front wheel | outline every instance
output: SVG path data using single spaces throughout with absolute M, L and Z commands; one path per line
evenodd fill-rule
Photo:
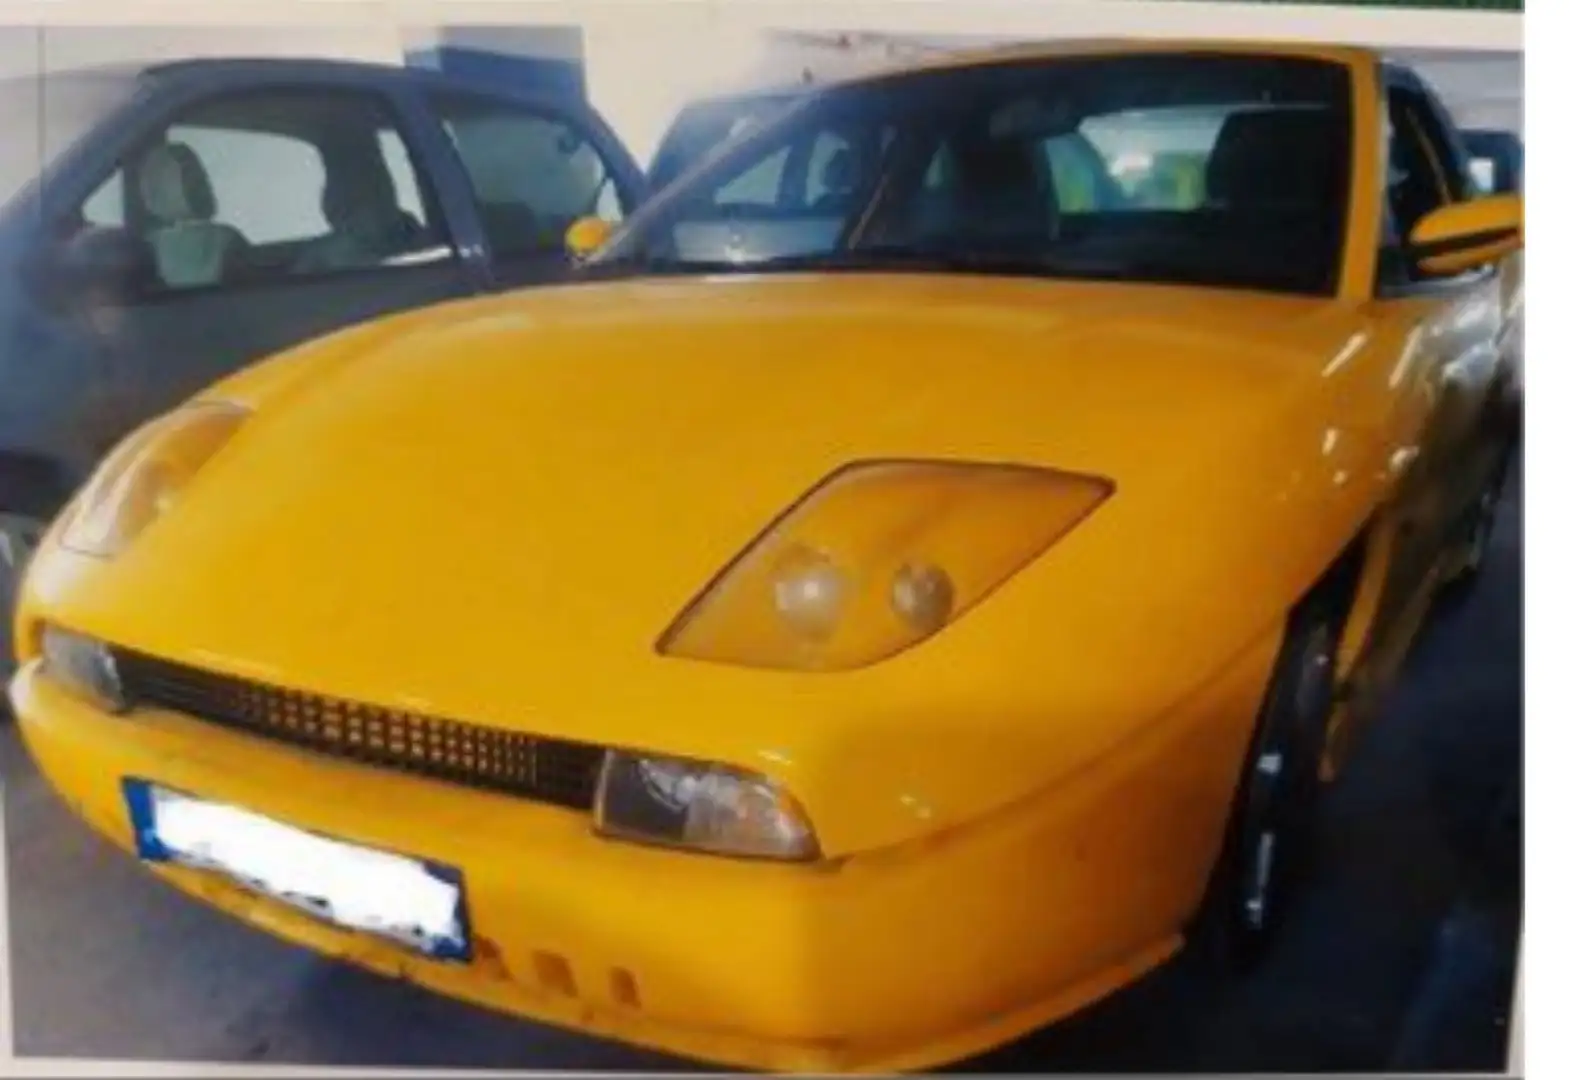
M 1255 966 L 1273 937 L 1310 859 L 1320 784 L 1319 769 L 1336 692 L 1336 664 L 1344 620 L 1344 606 L 1328 589 L 1302 603 L 1290 622 L 1265 698 L 1241 777 L 1223 849 L 1197 926 L 1197 935 L 1209 956 L 1225 970 L 1246 970 Z

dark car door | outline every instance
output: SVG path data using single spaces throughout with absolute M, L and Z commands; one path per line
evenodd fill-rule
M 374 84 L 236 81 L 156 98 L 135 131 L 123 133 L 94 175 L 70 197 L 50 202 L 52 233 L 63 248 L 83 234 L 130 237 L 141 257 L 135 272 L 103 295 L 82 298 L 75 314 L 94 326 L 102 356 L 100 385 L 73 391 L 82 396 L 74 418 L 90 445 L 104 451 L 133 426 L 248 363 L 310 338 L 377 316 L 470 293 L 479 285 L 478 273 L 461 259 L 402 107 Z
M 1511 132 L 1490 130 L 1468 130 L 1463 133 L 1465 147 L 1471 158 L 1473 176 L 1483 193 L 1519 193 L 1523 192 L 1524 156 L 1523 142 Z
M 565 242 L 566 231 L 577 219 L 590 215 L 618 223 L 644 200 L 645 179 L 615 135 L 594 114 L 539 101 L 521 101 L 476 90 L 428 87 L 421 94 L 440 133 L 443 152 L 450 155 L 449 171 L 459 177 L 474 211 L 489 275 L 495 285 L 502 288 L 562 280 L 573 268 Z

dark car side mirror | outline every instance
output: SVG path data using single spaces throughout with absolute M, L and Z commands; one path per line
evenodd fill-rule
M 139 296 L 154 277 L 154 260 L 150 245 L 125 229 L 89 226 L 66 238 L 45 244 L 29 262 L 24 272 L 40 302 L 56 310 L 81 310 L 127 303 Z

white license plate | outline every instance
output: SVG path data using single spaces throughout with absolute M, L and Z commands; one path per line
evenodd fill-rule
M 140 856 L 147 861 L 174 863 L 225 876 L 254 891 L 290 904 L 332 924 L 385 937 L 426 955 L 452 960 L 469 959 L 469 936 L 461 875 L 454 869 L 426 861 L 348 844 L 289 826 L 237 807 L 206 801 L 138 780 L 126 779 L 123 784 Z

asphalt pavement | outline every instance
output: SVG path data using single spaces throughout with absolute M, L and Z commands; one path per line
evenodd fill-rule
M 1183 958 L 1084 1013 L 965 1066 L 992 1071 L 1259 1071 L 1498 1070 L 1504 1064 L 1521 895 L 1520 800 L 1522 739 L 1520 502 L 1517 482 L 1500 516 L 1489 566 L 1471 596 L 1439 613 L 1418 643 L 1388 708 L 1325 803 L 1320 868 L 1264 967 L 1243 980 L 1220 980 Z M 38 778 L 9 725 L 0 728 L 0 769 L 6 812 L 15 1050 L 17 1055 L 318 1065 L 617 1070 L 687 1068 L 682 1062 L 457 1005 L 414 987 L 322 960 L 240 925 L 164 887 L 79 825 Z

